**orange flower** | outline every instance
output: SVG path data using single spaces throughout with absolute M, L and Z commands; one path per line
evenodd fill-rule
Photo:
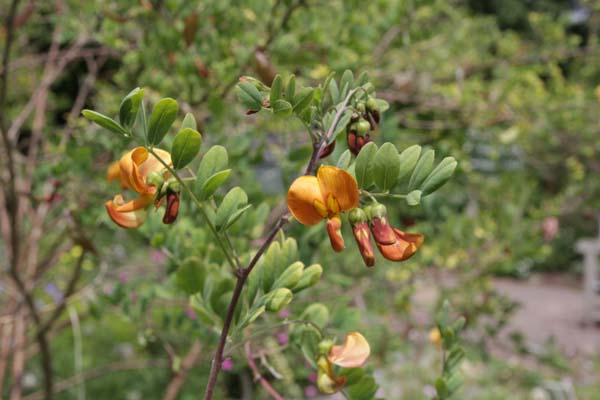
M 378 249 L 385 258 L 392 261 L 403 261 L 409 258 L 416 253 L 416 252 L 424 242 L 424 235 L 420 234 L 416 234 L 406 233 L 398 229 L 392 228 L 397 240 L 392 244 L 386 245 L 376 242 Z
M 331 166 L 321 166 L 318 171 L 316 177 L 307 175 L 297 178 L 292 184 L 288 192 L 287 199 L 288 207 L 293 216 L 301 223 L 305 225 L 315 225 L 324 219 L 328 219 L 327 228 L 331 244 L 335 251 L 341 251 L 344 247 L 344 242 L 340 231 L 341 225 L 340 213 L 357 207 L 359 203 L 358 185 L 354 177 L 344 170 Z
M 370 346 L 364 337 L 359 332 L 352 332 L 347 334 L 343 345 L 332 346 L 327 355 L 321 355 L 317 361 L 318 370 L 317 385 L 320 391 L 327 394 L 332 394 L 342 389 L 346 382 L 346 377 L 336 375 L 332 368 L 333 364 L 346 368 L 354 368 L 361 367 L 366 361 L 370 354 Z
M 142 225 L 146 219 L 148 206 L 153 202 L 156 192 L 156 188 L 152 183 L 148 182 L 148 177 L 152 172 L 161 173 L 165 169 L 164 165 L 154 156 L 149 153 L 144 147 L 137 147 L 123 155 L 119 162 L 119 170 L 117 171 L 114 163 L 109 167 L 108 176 L 109 181 L 119 178 L 122 188 L 128 188 L 138 193 L 140 196 L 127 202 L 124 199 L 120 194 L 115 196 L 113 200 L 109 200 L 104 204 L 111 219 L 118 225 L 125 228 L 136 228 Z M 171 164 L 171 156 L 166 150 L 154 149 L 158 156 L 166 163 Z

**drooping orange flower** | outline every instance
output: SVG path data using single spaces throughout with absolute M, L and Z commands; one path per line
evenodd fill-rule
M 332 367 L 334 364 L 345 368 L 354 368 L 361 367 L 366 361 L 370 354 L 370 346 L 364 337 L 359 332 L 351 332 L 347 334 L 343 345 L 332 346 L 328 353 L 319 357 L 317 361 L 318 372 L 317 385 L 319 389 L 322 393 L 331 394 L 335 393 L 343 388 L 346 382 L 346 376 L 339 376 L 334 372 Z
M 424 235 L 420 234 L 413 234 L 404 232 L 396 228 L 392 228 L 397 240 L 393 244 L 387 245 L 376 242 L 376 244 L 381 254 L 387 259 L 393 261 L 403 261 L 413 256 L 423 243 L 424 241 Z
M 156 188 L 152 183 L 148 182 L 149 175 L 154 172 L 159 173 L 164 171 L 165 167 L 155 156 L 151 154 L 143 147 L 137 147 L 123 155 L 119 161 L 119 169 L 117 170 L 114 163 L 109 167 L 108 176 L 108 180 L 113 180 L 118 178 L 123 188 L 128 188 L 138 193 L 139 197 L 129 201 L 125 201 L 122 195 L 118 194 L 113 199 L 106 202 L 105 206 L 110 217 L 117 225 L 126 228 L 136 228 L 142 225 L 146 219 L 148 206 L 153 202 L 156 192 Z M 158 156 L 167 164 L 171 164 L 171 155 L 166 150 L 154 149 Z
M 357 207 L 359 203 L 359 194 L 357 182 L 354 177 L 344 170 L 331 166 L 321 166 L 318 171 L 316 177 L 307 175 L 297 178 L 290 187 L 287 197 L 288 208 L 294 217 L 301 223 L 305 225 L 314 225 L 327 218 L 327 229 L 332 247 L 338 252 L 344 249 L 344 242 L 340 231 L 341 227 L 340 213 Z

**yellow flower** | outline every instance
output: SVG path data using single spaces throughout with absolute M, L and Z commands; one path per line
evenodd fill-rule
M 301 223 L 305 225 L 314 225 L 327 218 L 327 229 L 331 244 L 335 251 L 341 251 L 344 247 L 344 242 L 340 231 L 341 227 L 340 213 L 356 208 L 359 203 L 359 194 L 357 182 L 354 177 L 344 170 L 331 166 L 321 166 L 318 171 L 316 177 L 307 175 L 297 178 L 290 187 L 287 197 L 288 208 L 294 217 Z
M 317 361 L 318 370 L 317 385 L 319 389 L 322 393 L 331 394 L 335 393 L 342 389 L 346 382 L 346 377 L 337 375 L 333 370 L 333 364 L 346 368 L 357 368 L 362 366 L 366 361 L 370 354 L 370 346 L 364 337 L 359 332 L 351 332 L 346 335 L 345 341 L 343 345 L 332 346 L 327 355 L 320 355 Z
M 441 347 L 442 342 L 442 338 L 441 333 L 437 327 L 433 327 L 430 331 L 428 335 L 428 338 L 431 343 Z
M 123 155 L 119 161 L 117 169 L 114 163 L 110 166 L 107 174 L 109 181 L 119 179 L 122 188 L 128 188 L 138 193 L 139 197 L 129 201 L 125 201 L 122 195 L 118 194 L 113 199 L 106 202 L 105 206 L 110 217 L 117 225 L 126 228 L 136 228 L 142 225 L 146 219 L 148 206 L 153 202 L 156 192 L 156 187 L 148 182 L 148 177 L 151 173 L 155 172 L 159 173 L 165 170 L 164 166 L 155 156 L 150 154 L 144 147 L 137 147 Z M 171 164 L 171 156 L 167 151 L 156 149 L 154 150 L 161 159 L 168 164 Z

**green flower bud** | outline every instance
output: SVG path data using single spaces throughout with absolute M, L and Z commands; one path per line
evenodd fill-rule
M 302 262 L 298 261 L 290 265 L 276 280 L 274 284 L 273 283 L 273 288 L 293 288 L 299 281 L 303 275 L 304 265 Z
M 314 264 L 306 268 L 305 268 L 300 279 L 292 289 L 294 292 L 298 292 L 314 285 L 319 281 L 321 277 L 323 272 L 323 267 L 319 264 Z
M 265 306 L 267 311 L 272 312 L 277 312 L 281 311 L 284 307 L 290 303 L 293 297 L 292 291 L 287 288 L 280 288 L 271 292 L 266 302 Z
M 357 132 L 359 135 L 363 135 L 370 131 L 371 129 L 371 124 L 366 120 L 362 118 L 357 122 Z
M 321 354 L 325 354 L 329 353 L 329 352 L 333 346 L 333 341 L 330 339 L 324 339 L 318 343 L 318 353 Z

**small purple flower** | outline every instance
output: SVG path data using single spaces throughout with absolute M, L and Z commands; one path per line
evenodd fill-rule
M 221 366 L 222 370 L 227 372 L 232 370 L 233 368 L 233 362 L 232 358 L 229 357 L 222 361 L 222 362 Z
M 191 307 L 187 306 L 185 308 L 185 313 L 189 319 L 194 320 L 198 319 L 197 318 L 197 315 Z
M 306 389 L 304 391 L 306 399 L 307 398 L 313 398 L 317 396 L 318 394 L 318 390 L 316 386 L 311 385 L 304 388 Z
M 317 382 L 318 374 L 315 372 L 313 372 L 309 374 L 308 379 L 310 382 L 316 384 Z
M 286 309 L 280 311 L 278 315 L 281 318 L 288 318 L 290 315 L 290 311 Z
M 288 336 L 287 332 L 281 332 L 276 335 L 276 336 L 278 343 L 283 346 L 288 344 L 289 342 L 289 334 Z

